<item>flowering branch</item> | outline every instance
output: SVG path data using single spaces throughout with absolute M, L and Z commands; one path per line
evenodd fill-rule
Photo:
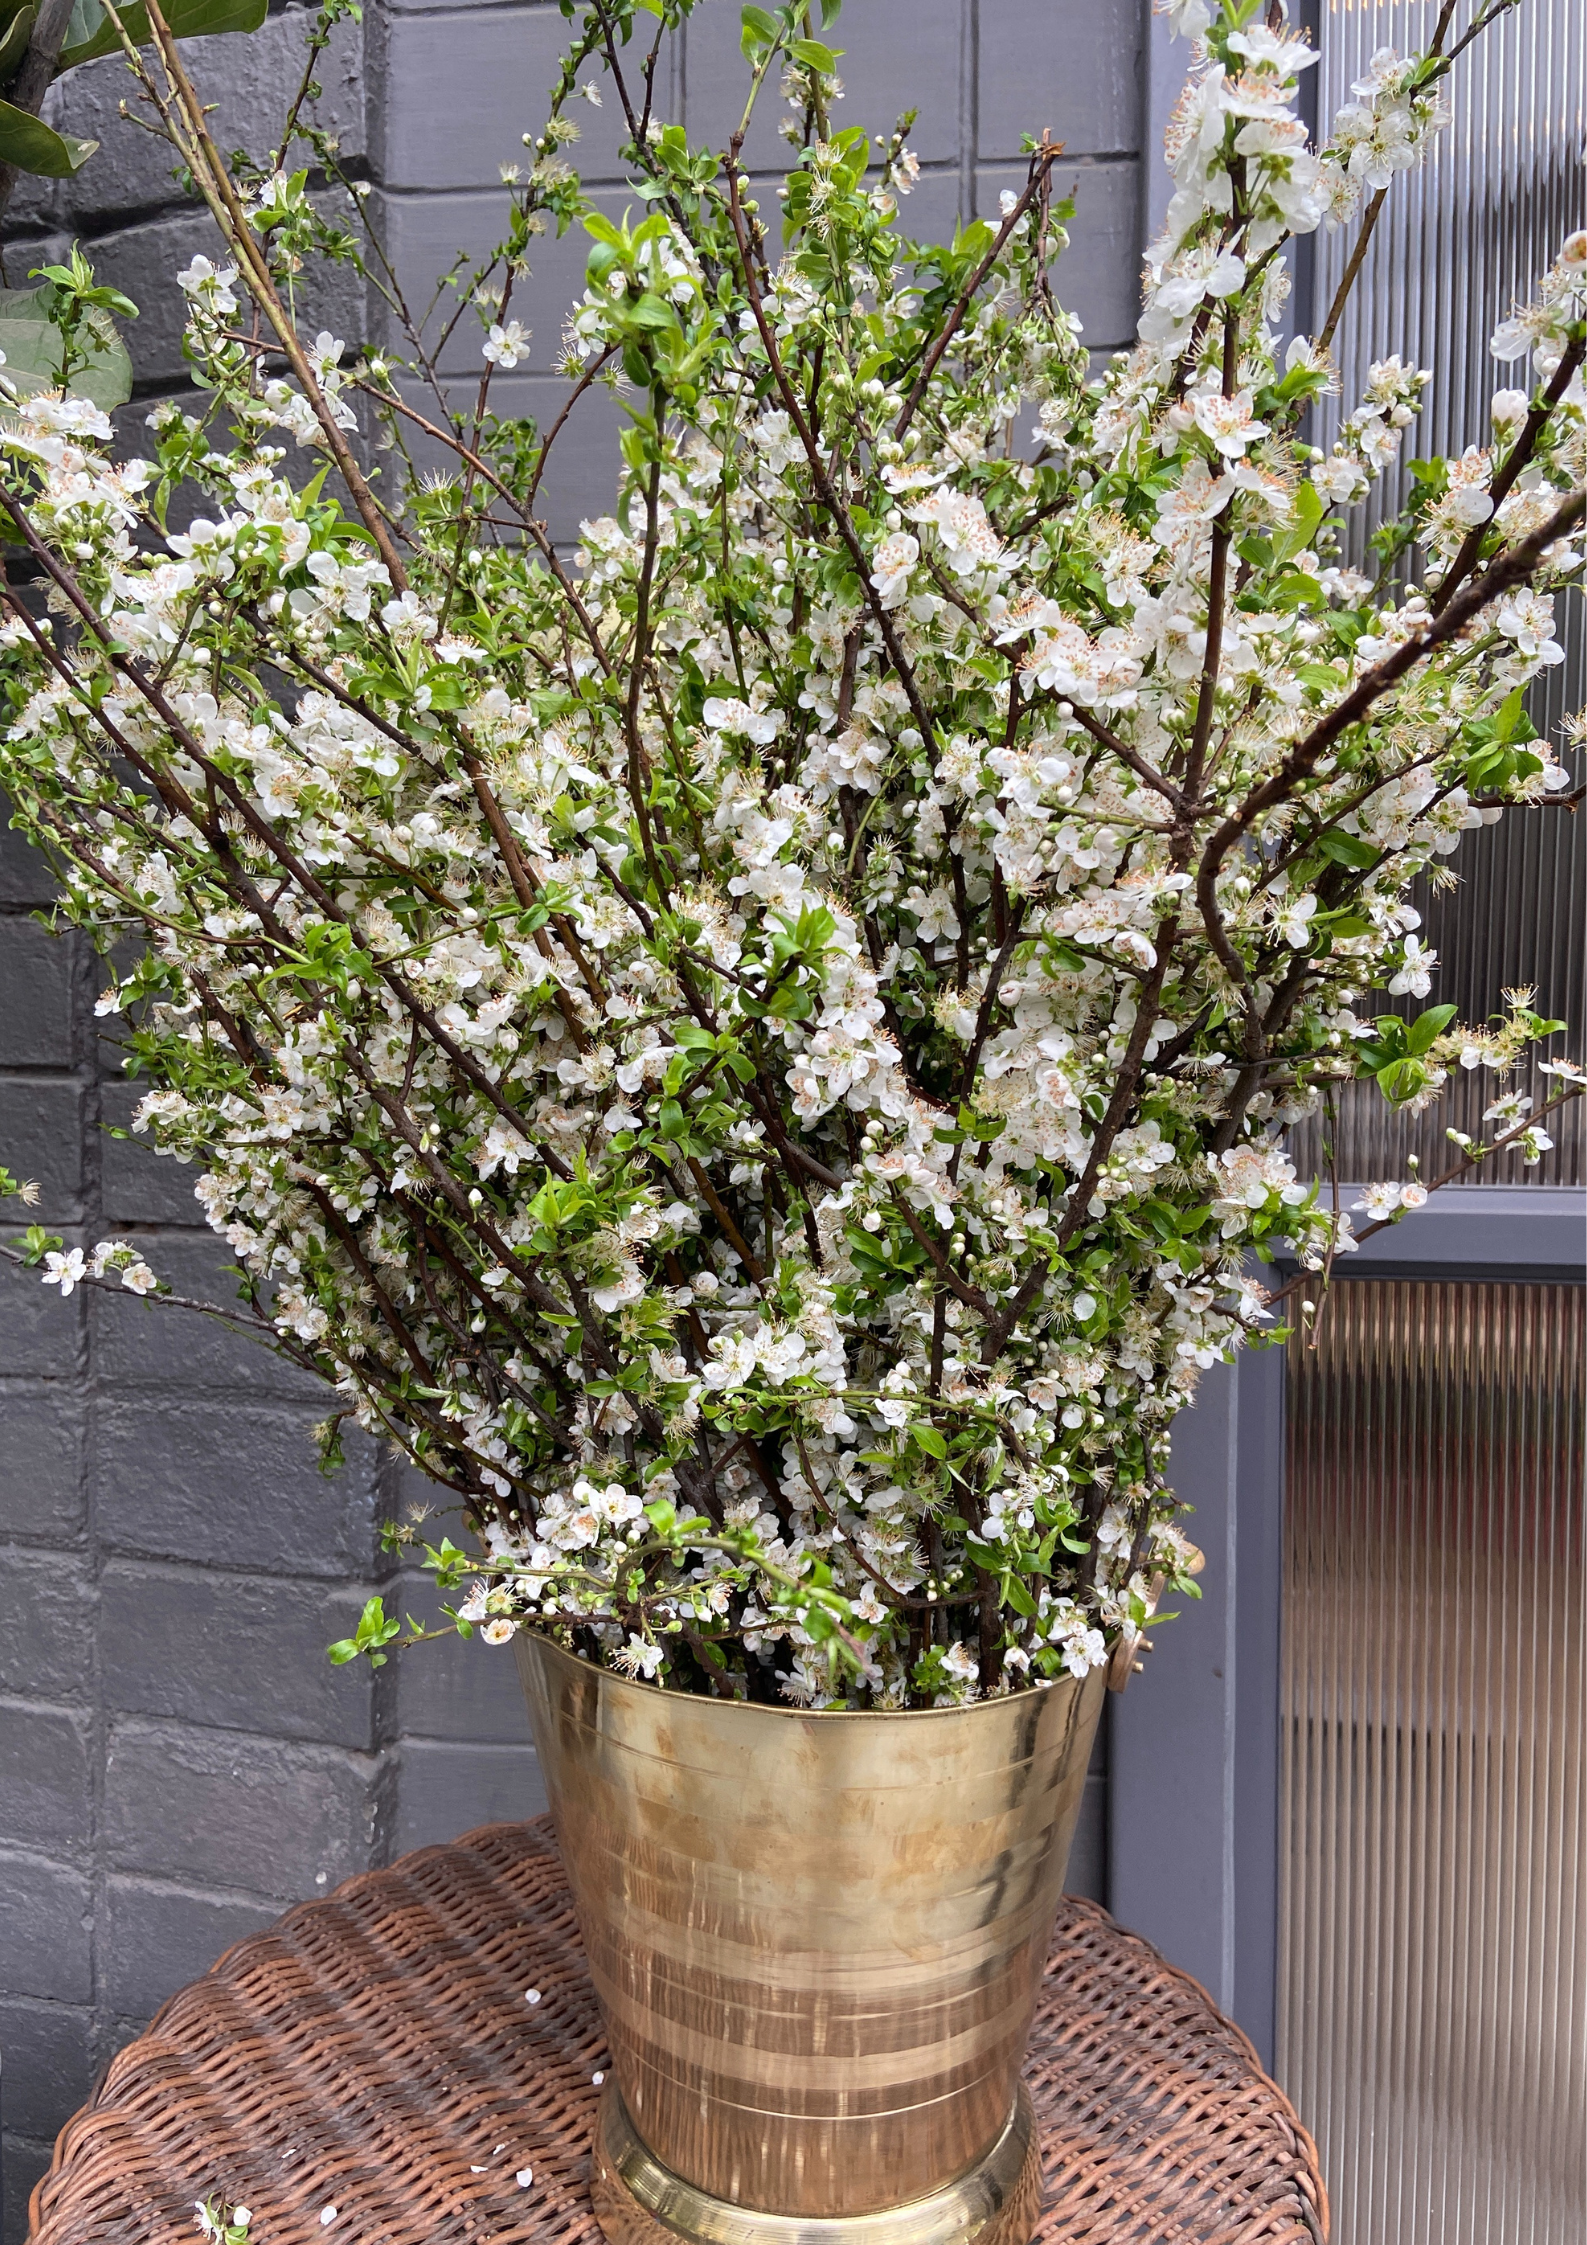
M 1032 161 L 1026 186 L 1007 210 L 993 240 L 970 274 L 948 316 L 928 350 L 923 365 L 894 424 L 893 437 L 901 441 L 928 390 L 939 363 L 963 324 L 963 320 L 1017 227 L 1021 225 L 1034 202 L 1044 193 L 1052 167 L 1063 151 L 1063 143 L 1052 143 L 1044 130 L 1041 146 Z
M 347 1418 L 400 1447 L 462 1510 L 469 1549 L 443 1542 L 433 1572 L 492 1645 L 527 1626 L 668 1687 L 826 1705 L 930 1705 L 1094 1670 L 1142 1626 L 1157 1578 L 1190 1568 L 1170 1485 L 1170 1428 L 1207 1367 L 1257 1339 L 1267 1306 L 1247 1267 L 1285 1242 L 1324 1264 L 1342 1238 L 1326 1189 L 1296 1175 L 1284 1136 L 1353 1075 L 1420 1106 L 1459 1064 L 1506 1069 L 1559 1028 L 1528 1010 L 1474 1029 L 1443 1005 L 1364 1018 L 1362 1000 L 1431 994 L 1411 884 L 1497 810 L 1572 796 L 1564 758 L 1526 717 L 1526 687 L 1559 657 L 1553 597 L 1581 571 L 1587 239 L 1575 237 L 1494 346 L 1535 359 L 1534 391 L 1494 399 L 1506 451 L 1421 464 L 1379 585 L 1351 566 L 1356 510 L 1394 459 L 1429 377 L 1385 360 L 1326 458 L 1293 442 L 1330 369 L 1315 341 L 1279 344 L 1267 273 L 1281 242 L 1378 188 L 1439 126 L 1427 58 L 1383 58 L 1316 151 L 1294 113 L 1305 42 L 1242 4 L 1185 0 L 1204 37 L 1136 347 L 1096 376 L 1053 291 L 1064 234 L 1047 144 L 990 231 L 938 246 L 899 233 L 911 151 L 836 123 L 835 58 L 784 12 L 752 23 L 747 113 L 783 66 L 794 152 L 774 251 L 740 169 L 649 115 L 653 70 L 622 88 L 646 209 L 617 223 L 585 199 L 570 159 L 578 69 L 621 46 L 623 9 L 584 4 L 529 171 L 506 183 L 507 233 L 443 319 L 414 320 L 374 246 L 365 255 L 411 351 L 349 364 L 336 337 L 297 335 L 281 281 L 332 245 L 298 182 L 223 165 L 161 46 L 150 98 L 208 190 L 221 239 L 178 276 L 205 419 L 157 407 L 145 458 L 114 460 L 108 418 L 79 393 L 2 394 L 0 497 L 33 576 L 0 592 L 0 782 L 61 873 L 61 915 L 125 965 L 102 997 L 144 1087 L 134 1126 L 186 1161 L 277 1345 L 334 1391 L 326 1454 Z M 493 410 L 492 376 L 531 347 L 512 305 L 540 226 L 587 230 L 587 283 L 565 333 L 566 402 L 544 433 Z M 598 382 L 628 392 L 614 506 L 560 554 L 536 511 L 549 451 Z M 421 481 L 399 448 L 380 502 L 342 467 L 354 391 L 450 463 Z M 454 411 L 435 369 L 475 317 L 482 361 Z M 380 1608 L 336 1654 L 382 1660 L 404 1630 Z M 346 491 L 284 470 L 286 442 L 341 466 Z
M 1403 1202 L 1393 1213 L 1368 1224 L 1359 1234 L 1343 1234 L 1352 1250 L 1403 1220 L 1404 1215 L 1425 1204 L 1426 1196 L 1464 1178 L 1498 1154 L 1532 1140 L 1544 1117 L 1587 1093 L 1587 1081 L 1573 1082 L 1549 1099 L 1537 1113 L 1508 1130 L 1488 1146 L 1461 1145 L 1459 1160 L 1437 1177 L 1416 1188 L 1417 1197 Z M 1268 1308 L 1273 1309 L 1311 1282 L 1312 1273 L 1302 1271 L 1268 1297 Z M 1336 1246 L 1341 1221 L 1336 1211 Z

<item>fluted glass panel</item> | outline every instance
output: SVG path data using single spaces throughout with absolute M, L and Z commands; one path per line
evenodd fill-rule
M 1587 0 L 1524 0 L 1460 59 L 1445 90 L 1454 118 L 1421 172 L 1395 181 L 1334 347 L 1343 381 L 1312 435 L 1331 444 L 1339 418 L 1358 402 L 1372 361 L 1397 353 L 1436 374 L 1407 453 L 1457 452 L 1490 436 L 1488 403 L 1495 387 L 1529 380 L 1529 369 L 1497 366 L 1487 347 L 1493 330 L 1556 255 L 1567 232 L 1587 221 Z M 1505 988 L 1535 983 L 1541 1009 L 1572 1023 L 1575 1054 L 1587 1021 L 1587 819 L 1554 810 L 1509 813 L 1497 828 L 1464 838 L 1452 863 L 1461 880 L 1455 893 L 1417 898 L 1441 962 L 1431 999 L 1455 1003 L 1473 1021 L 1501 1008 Z M 1336 1142 L 1341 1174 L 1356 1179 L 1401 1175 L 1407 1152 L 1417 1153 L 1425 1176 L 1450 1166 L 1449 1126 L 1477 1135 L 1496 1080 L 1481 1070 L 1455 1083 L 1429 1114 L 1408 1122 L 1391 1119 L 1374 1089 L 1347 1092 Z M 1317 108 L 1324 129 L 1380 46 L 1406 54 L 1427 43 L 1439 11 L 1436 0 L 1321 0 Z M 1563 595 L 1558 602 L 1568 658 L 1533 689 L 1532 715 L 1548 731 L 1587 697 L 1587 602 Z M 1556 1151 L 1532 1171 L 1506 1156 L 1477 1181 L 1579 1182 L 1587 1175 L 1581 1102 L 1562 1114 Z M 1316 239 L 1313 267 L 1317 320 L 1332 299 L 1357 236 L 1354 224 Z M 1403 463 L 1365 514 L 1363 530 L 1400 501 Z M 1308 1127 L 1293 1146 L 1304 1172 L 1318 1162 L 1318 1132 Z M 1477 0 L 1457 0 L 1455 33 L 1472 20 Z M 1545 1097 L 1547 1078 L 1526 1087 Z
M 1316 1347 L 1292 1344 L 1281 1697 L 1279 2077 L 1319 2141 L 1339 2245 L 1580 2245 L 1587 2232 L 1587 1731 L 1584 1721 L 1583 1425 L 1587 1324 L 1581 1287 L 1352 1281 L 1333 1289 Z

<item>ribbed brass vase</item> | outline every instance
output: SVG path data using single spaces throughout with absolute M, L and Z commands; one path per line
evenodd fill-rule
M 956 1709 L 898 1713 L 813 1713 L 695 1697 L 626 1680 L 524 1632 L 515 1641 L 544 1775 L 613 2058 L 592 2166 L 596 2217 L 616 2245 L 955 2245 L 1024 2245 L 1039 2209 L 1039 2152 L 1021 2064 L 1105 1688 L 1102 1673 Z

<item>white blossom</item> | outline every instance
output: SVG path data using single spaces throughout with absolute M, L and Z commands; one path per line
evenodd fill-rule
M 1587 237 L 1574 237 L 1494 341 L 1529 372 L 1398 498 L 1397 463 L 1433 376 L 1397 351 L 1378 359 L 1321 453 L 1307 417 L 1337 384 L 1329 349 L 1285 328 L 1286 245 L 1394 187 L 1446 121 L 1419 59 L 1378 53 L 1316 145 L 1300 114 L 1312 47 L 1261 10 L 1172 0 L 1172 28 L 1198 43 L 1167 141 L 1174 191 L 1148 266 L 1137 344 L 1098 367 L 1037 268 L 1059 221 L 1003 195 L 1008 237 L 952 326 L 930 263 L 906 260 L 892 221 L 920 166 L 896 140 L 865 140 L 888 176 L 855 174 L 843 133 L 804 141 L 775 226 L 745 273 L 719 168 L 676 194 L 677 128 L 655 126 L 632 168 L 647 192 L 619 219 L 584 196 L 573 168 L 575 73 L 503 182 L 512 268 L 538 233 L 585 222 L 590 262 L 558 355 L 571 413 L 607 384 L 626 408 L 609 501 L 562 547 L 537 515 L 546 426 L 457 406 L 461 454 L 408 475 L 403 355 L 356 363 L 327 329 L 284 358 L 250 349 L 256 255 L 270 257 L 282 305 L 320 301 L 305 182 L 264 176 L 239 253 L 193 257 L 178 278 L 202 419 L 167 401 L 119 463 L 106 410 L 74 392 L 10 396 L 0 433 L 6 490 L 58 572 L 55 594 L 6 612 L 0 776 L 20 823 L 62 863 L 61 914 L 119 962 L 98 1010 L 139 1063 L 133 1129 L 189 1173 L 265 1332 L 334 1392 L 319 1442 L 332 1459 L 344 1424 L 400 1446 L 471 1528 L 389 1527 L 438 1574 L 447 1622 L 497 1647 L 544 1628 L 637 1683 L 833 1705 L 947 1704 L 1092 1674 L 1141 1618 L 1152 1573 L 1180 1569 L 1169 1431 L 1208 1369 L 1275 1334 L 1263 1258 L 1321 1271 L 1357 1240 L 1298 1162 L 1291 1132 L 1358 1076 L 1415 1114 L 1460 1070 L 1516 1070 L 1541 1032 L 1522 993 L 1497 1024 L 1418 1013 L 1438 966 L 1411 896 L 1505 808 L 1573 789 L 1578 738 L 1531 739 L 1519 691 L 1562 658 L 1558 590 L 1579 582 L 1582 540 L 1547 528 L 1587 472 L 1580 387 L 1535 410 L 1587 310 Z M 75 1248 L 33 1229 L 22 1252 L 51 1287 L 163 1291 L 137 1238 Z M 471 269 L 486 372 L 528 363 L 501 261 Z M 379 474 L 370 500 L 334 457 L 367 406 Z M 1353 1215 L 1394 1222 L 1430 1190 L 1414 1180 L 1368 1184 Z M 1527 1163 L 1547 1144 L 1520 1092 L 1488 1115 Z M 1361 566 L 1369 497 L 1400 557 L 1381 581 Z M 1524 580 L 1486 559 L 1542 532 L 1554 540 Z M 386 1657 L 373 1609 L 334 1657 Z

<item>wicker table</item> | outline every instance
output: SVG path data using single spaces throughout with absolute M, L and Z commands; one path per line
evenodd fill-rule
M 242 1942 L 165 2006 L 147 2033 L 120 2053 L 92 2102 L 67 2125 L 31 2208 L 35 2245 L 195 2245 L 194 2201 L 215 2193 L 251 2208 L 256 2245 L 601 2245 L 584 2189 L 604 2040 L 553 1835 L 544 1821 L 488 1827 L 355 1880 Z M 1038 2236 L 1046 2244 L 1321 2245 L 1327 2206 L 1311 2141 L 1243 2035 L 1217 2013 L 1204 1991 L 1088 1901 L 1064 1900 L 1026 2069 L 1044 2135 L 1046 2194 Z

